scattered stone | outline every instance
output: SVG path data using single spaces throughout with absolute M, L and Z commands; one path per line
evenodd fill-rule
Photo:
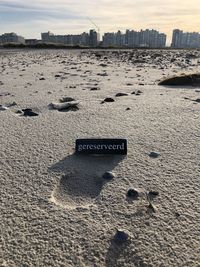
M 126 93 L 118 93 L 114 96 L 119 97 L 124 96 L 128 96 L 128 94 Z
M 125 84 L 128 86 L 132 86 L 134 84 L 130 83 Z
M 128 107 L 127 109 L 126 107 L 126 111 L 130 110 L 132 109 Z
M 55 77 L 57 78 L 62 76 L 60 74 L 56 74 Z
M 0 105 L 0 111 L 4 111 L 8 109 L 6 106 Z
M 39 114 L 32 111 L 32 109 L 28 109 L 30 108 L 26 109 L 22 109 L 24 117 L 25 116 L 38 116 Z
M 58 100 L 62 103 L 68 102 L 75 101 L 75 99 L 71 97 L 64 97 Z
M 79 110 L 79 106 L 78 108 L 79 103 L 75 101 L 69 101 L 71 102 L 57 103 L 50 103 L 49 106 L 50 108 L 55 109 L 59 111 L 75 111 Z
M 195 102 L 200 103 L 200 98 L 196 98 L 198 99 L 194 100 Z
M 127 234 L 124 230 L 120 229 L 117 229 L 116 233 L 114 237 L 114 241 L 117 243 L 122 243 L 127 242 L 127 241 L 129 237 L 128 232 Z
M 45 80 L 45 78 L 43 77 L 41 78 L 38 79 L 40 80 Z
M 116 176 L 111 172 L 107 171 L 103 174 L 102 178 L 106 180 L 111 180 Z
M 18 114 L 22 114 L 23 113 L 22 110 L 16 110 L 15 113 Z
M 100 90 L 100 88 L 98 87 L 94 87 L 90 88 L 90 91 Z
M 112 98 L 108 97 L 109 98 L 105 98 L 102 103 L 107 102 L 114 102 L 116 101 Z
M 149 155 L 149 157 L 154 158 L 156 158 L 160 156 L 160 154 L 156 152 L 150 152 Z
M 101 76 L 104 77 L 109 75 L 106 73 L 97 73 L 98 76 Z
M 185 74 L 178 76 L 170 77 L 158 83 L 158 85 L 181 86 L 195 86 L 200 85 L 200 74 L 196 74 L 186 75 Z
M 137 189 L 131 188 L 127 191 L 127 197 L 137 199 L 139 197 L 139 193 Z
M 134 91 L 130 94 L 139 95 L 143 92 L 140 90 L 136 90 Z
M 17 104 L 14 100 L 13 102 L 6 105 L 8 107 L 16 106 Z
M 102 67 L 107 67 L 109 65 L 102 63 L 98 65 Z

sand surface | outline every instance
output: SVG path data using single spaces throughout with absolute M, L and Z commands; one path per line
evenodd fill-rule
M 47 50 L 40 51 L 0 50 L 0 104 L 10 108 L 0 112 L 0 216 L 1 233 L 0 246 L 0 266 L 5 267 L 64 267 L 68 266 L 95 267 L 103 266 L 110 267 L 145 267 L 160 266 L 200 267 L 200 192 L 199 188 L 200 172 L 200 103 L 194 101 L 200 97 L 200 88 L 188 87 L 168 87 L 158 86 L 158 81 L 169 75 L 181 73 L 192 73 L 200 71 L 200 51 L 152 51 L 144 50 L 132 52 L 90 51 L 55 51 Z M 128 156 L 79 156 L 74 154 L 75 139 L 87 137 L 128 138 Z M 49 109 L 48 105 L 66 96 L 72 97 L 79 102 L 79 110 L 64 112 Z M 128 235 L 128 241 L 121 244 L 116 244 L 114 237 L 117 229 L 123 229 Z M 159 195 L 151 199 L 156 211 L 149 210 L 146 194 L 150 190 L 158 191 Z M 141 193 L 137 200 L 127 199 L 126 194 L 130 187 L 138 188 Z M 34 117 L 25 117 L 15 111 L 30 108 L 40 115 Z M 103 180 L 102 176 L 105 171 L 112 171 L 116 177 L 110 181 Z M 106 97 L 113 97 L 115 102 L 101 104 Z M 160 155 L 156 158 L 148 157 L 153 150 Z M 118 92 L 126 92 L 128 96 L 114 97 Z M 142 90 L 140 95 L 130 94 L 135 90 Z M 18 104 L 12 106 L 13 100 Z M 89 90 L 94 87 L 100 90 Z

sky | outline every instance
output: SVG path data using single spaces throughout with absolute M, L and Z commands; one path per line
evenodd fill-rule
M 0 0 L 0 34 L 7 32 L 14 32 L 27 38 L 40 38 L 41 32 L 51 31 L 56 34 L 81 33 L 95 27 L 89 19 L 91 19 L 100 29 L 100 33 L 109 32 L 113 32 L 119 30 L 124 31 L 128 29 L 138 30 L 147 28 L 154 29 L 167 34 L 169 45 L 171 41 L 172 29 L 177 28 L 187 31 L 195 31 L 200 32 L 200 0 L 124 0 L 122 1 L 112 0 L 36 0 L 32 1 L 28 0 Z

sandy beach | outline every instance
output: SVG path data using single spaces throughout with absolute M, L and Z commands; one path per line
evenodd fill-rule
M 180 74 L 200 73 L 200 51 L 168 50 L 105 50 L 0 50 L 0 182 L 0 221 L 1 227 L 0 256 L 0 266 L 5 267 L 79 267 L 169 267 L 195 267 L 200 266 L 200 139 L 200 88 L 189 86 L 158 86 L 159 81 L 169 76 Z M 128 142 L 128 155 L 99 156 L 74 154 L 76 138 L 126 138 Z M 60 111 L 51 107 L 51 102 L 59 105 L 65 97 L 73 98 L 76 107 Z M 126 234 L 127 240 L 120 242 L 115 242 L 117 229 Z M 137 199 L 127 198 L 127 192 L 131 187 L 138 191 Z M 103 174 L 107 171 L 112 172 L 114 177 L 110 180 L 102 179 Z M 25 116 L 24 109 L 30 109 L 36 116 Z M 107 98 L 113 98 L 113 102 L 103 102 Z M 157 157 L 151 157 L 150 152 L 155 152 Z M 121 96 L 115 95 L 122 92 Z

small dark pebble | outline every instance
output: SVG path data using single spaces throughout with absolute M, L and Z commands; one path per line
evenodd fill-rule
M 22 115 L 27 116 L 37 116 L 39 115 L 31 110 L 33 109 L 23 109 L 21 110 L 25 113 Z
M 108 171 L 107 171 L 103 174 L 102 178 L 106 180 L 110 180 L 114 178 L 115 177 L 113 173 Z
M 114 102 L 116 101 L 112 98 L 106 98 L 102 101 L 105 102 Z
M 118 93 L 114 96 L 119 97 L 124 96 L 128 96 L 128 94 L 126 93 Z
M 149 155 L 149 157 L 154 158 L 155 158 L 159 157 L 159 153 L 154 152 L 150 152 Z
M 119 243 L 123 243 L 127 241 L 129 237 L 128 233 L 127 233 L 123 230 L 122 229 L 118 229 L 114 237 L 115 242 Z
M 139 95 L 143 92 L 139 90 L 135 90 L 137 91 L 134 91 L 130 94 Z
M 15 111 L 16 114 L 20 114 L 24 113 L 20 110 Z
M 71 97 L 64 97 L 58 100 L 62 103 L 68 102 L 75 101 L 75 99 Z
M 195 102 L 200 103 L 200 98 L 196 98 L 198 99 L 194 100 Z
M 18 104 L 14 101 L 11 103 L 7 104 L 7 108 L 8 107 L 16 106 Z
M 38 80 L 45 80 L 45 78 L 43 77 Z
M 54 76 L 57 78 L 62 76 L 58 74 L 57 74 Z
M 130 110 L 132 109 L 128 107 L 127 109 L 126 107 L 126 110 Z
M 134 189 L 135 188 L 130 188 L 127 192 L 127 197 L 134 198 L 135 198 L 135 199 L 139 197 L 139 193 L 138 190 Z

